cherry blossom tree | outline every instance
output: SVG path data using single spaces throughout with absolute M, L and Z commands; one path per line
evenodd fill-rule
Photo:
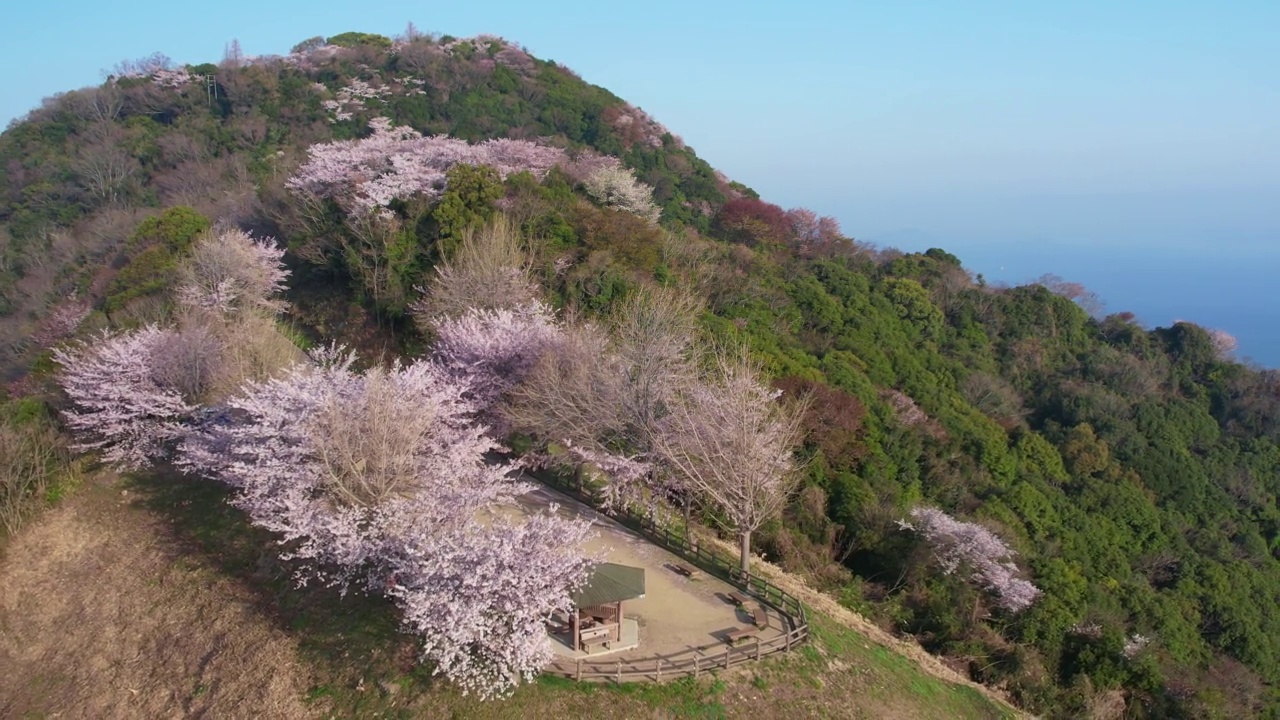
M 594 560 L 574 550 L 589 536 L 587 523 L 570 523 L 548 514 L 533 516 L 522 525 L 495 519 L 488 528 L 454 527 L 448 532 L 415 532 L 405 539 L 394 562 L 396 583 L 388 592 L 402 604 L 405 625 L 424 639 L 424 656 L 434 662 L 436 672 L 452 679 L 465 690 L 487 697 L 509 691 L 520 681 L 531 681 L 553 656 L 544 624 L 554 612 L 573 612 L 571 593 L 581 587 Z
M 996 596 L 997 605 L 1010 613 L 1018 613 L 1028 608 L 1042 592 L 1031 583 L 1017 576 L 1018 569 L 1011 559 L 1017 554 L 991 531 L 977 524 L 959 521 L 939 509 L 921 506 L 911 510 L 912 522 L 899 521 L 900 527 L 918 532 L 933 550 L 934 557 L 945 575 L 952 575 L 964 567 L 970 571 L 969 578 L 985 590 Z
M 132 470 L 146 467 L 163 455 L 166 445 L 184 434 L 184 421 L 194 409 L 183 397 L 182 393 L 157 370 L 159 356 L 175 338 L 173 331 L 148 326 L 130 333 L 104 333 L 93 340 L 54 350 L 54 358 L 63 367 L 58 378 L 72 405 L 64 413 L 65 422 L 80 438 L 75 450 L 101 452 L 104 462 L 123 470 Z
M 635 214 L 653 223 L 658 221 L 660 213 L 653 200 L 653 188 L 637 180 L 632 171 L 614 162 L 600 166 L 586 178 L 584 185 L 588 194 L 603 206 L 617 209 Z
M 309 148 L 309 159 L 286 184 L 295 194 L 334 200 L 349 215 L 377 214 L 385 216 L 390 202 L 420 196 L 430 201 L 439 198 L 445 187 L 445 172 L 456 163 L 491 166 L 504 178 L 509 174 L 527 171 L 540 178 L 554 166 L 568 162 L 563 150 L 523 140 L 493 139 L 474 144 L 447 136 L 424 136 L 410 128 L 393 126 L 388 118 L 376 118 L 369 123 L 373 133 L 365 139 L 322 143 Z
M 180 303 L 190 308 L 225 314 L 254 310 L 276 313 L 284 308 L 284 303 L 277 297 L 285 288 L 285 282 L 289 274 L 283 263 L 284 250 L 276 245 L 271 238 L 258 239 L 243 231 L 232 229 L 221 232 L 204 234 L 195 244 L 190 255 L 179 267 L 176 295 Z
M 785 216 L 791 230 L 790 235 L 792 242 L 803 247 L 813 247 L 827 245 L 844 239 L 838 222 L 835 218 L 828 216 L 819 216 L 811 210 L 804 208 L 795 208 L 785 212 Z
M 1213 328 L 1207 328 L 1208 332 L 1217 356 L 1221 360 L 1228 360 L 1232 359 L 1238 346 L 1238 339 L 1224 330 Z
M 480 428 L 468 422 L 474 407 L 462 397 L 462 388 L 427 363 L 373 369 L 363 374 L 352 371 L 353 354 L 327 349 L 314 355 L 315 364 L 300 366 L 284 377 L 249 385 L 242 396 L 228 402 L 228 412 L 246 419 L 217 428 L 188 444 L 188 466 L 212 472 L 241 492 L 235 502 L 258 524 L 281 535 L 285 542 L 297 545 L 292 557 L 346 569 L 338 579 L 345 584 L 351 571 L 378 555 L 382 534 L 410 500 L 429 499 L 464 516 L 494 502 L 511 499 L 517 486 L 505 480 L 506 468 L 484 463 L 484 454 L 496 448 Z M 224 461 L 200 450 L 211 445 L 227 457 Z
M 506 392 L 526 378 L 545 353 L 557 347 L 563 337 L 551 310 L 540 302 L 536 302 L 510 309 L 473 309 L 456 318 L 444 318 L 435 324 L 437 340 L 434 349 L 434 360 L 451 375 L 465 383 L 468 397 L 481 412 L 493 407 Z
M 805 399 L 789 403 L 778 402 L 779 391 L 772 390 L 762 381 L 760 368 L 742 350 L 736 353 L 719 352 L 707 377 L 691 384 L 671 407 L 662 431 L 655 437 L 657 454 L 687 485 L 721 510 L 725 527 L 737 533 L 741 542 L 740 569 L 745 576 L 749 571 L 751 534 L 781 511 L 799 481 L 798 464 L 793 454 L 800 442 Z
M 498 510 L 530 487 L 509 477 L 510 467 L 486 459 L 498 446 L 473 418 L 476 408 L 463 387 L 436 363 L 424 362 L 354 372 L 352 354 L 331 347 L 315 353 L 313 364 L 299 367 L 286 377 L 252 384 L 223 410 L 214 412 L 183 446 L 183 466 L 221 479 L 238 489 L 234 502 L 254 523 L 279 535 L 288 559 L 300 561 L 299 583 L 316 580 L 346 588 L 356 585 L 392 596 L 404 610 L 404 624 L 423 639 L 423 656 L 434 663 L 436 672 L 485 697 L 503 693 L 537 673 L 551 656 L 545 623 L 552 612 L 570 608 L 570 593 L 582 584 L 592 561 L 578 548 L 589 532 L 588 522 L 560 518 L 553 509 L 519 523 Z

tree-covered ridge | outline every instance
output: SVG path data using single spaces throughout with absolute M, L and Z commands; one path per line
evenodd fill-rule
M 736 191 L 689 148 L 644 113 L 557 64 L 534 58 L 518 46 L 487 36 L 469 40 L 408 36 L 393 44 L 350 33 L 326 45 L 321 38 L 302 43 L 289 56 L 246 59 L 233 50 L 221 63 L 172 68 L 162 55 L 122 64 L 104 85 L 57 95 L 0 135 L 0 222 L 4 232 L 0 266 L 0 317 L 5 324 L 9 356 L 50 304 L 99 281 L 88 270 L 117 259 L 138 220 L 151 209 L 189 204 L 210 217 L 250 226 L 266 215 L 284 176 L 315 143 L 367 136 L 370 121 L 382 115 L 425 135 L 446 135 L 473 143 L 492 138 L 527 139 L 566 149 L 585 148 L 620 158 L 653 193 L 667 220 L 705 227 L 711 209 Z
M 180 263 L 210 220 L 287 239 L 296 276 L 294 321 L 319 338 L 351 341 L 358 330 L 411 354 L 427 340 L 401 318 L 473 230 L 503 213 L 527 241 L 533 256 L 529 269 L 552 306 L 590 318 L 608 318 L 642 288 L 681 287 L 705 303 L 700 329 L 710 340 L 748 345 L 786 394 L 814 398 L 805 417 L 806 485 L 758 538 L 769 556 L 814 578 L 849 605 L 917 638 L 981 681 L 1005 688 L 1029 710 L 1078 717 L 1121 693 L 1135 717 L 1237 717 L 1276 712 L 1280 664 L 1280 511 L 1280 379 L 1229 360 L 1221 338 L 1188 322 L 1149 331 L 1124 314 L 1091 317 L 1078 290 L 1052 281 L 1010 289 L 988 286 L 942 249 L 914 255 L 874 250 L 844 238 L 833 222 L 803 210 L 786 211 L 724 181 L 677 138 L 613 95 L 502 40 L 349 35 L 303 43 L 291 55 L 177 69 L 147 65 L 101 86 L 59 96 L 0 136 L 0 313 L 7 338 L 41 347 L 95 306 L 87 325 L 139 326 L 162 315 Z M 361 226 L 339 199 L 303 204 L 288 185 L 320 147 L 375 138 L 378 118 L 423 136 L 451 135 L 450 151 L 500 137 L 578 156 L 584 150 L 621 159 L 661 209 L 660 223 L 612 204 L 573 168 L 553 162 L 523 172 L 457 162 L 428 178 L 431 191 L 381 202 L 393 223 Z M 915 508 L 936 508 L 982 527 L 939 526 L 971 538 L 993 531 L 1040 593 L 1022 613 L 1007 612 L 966 561 L 949 572 L 946 547 L 904 527 Z

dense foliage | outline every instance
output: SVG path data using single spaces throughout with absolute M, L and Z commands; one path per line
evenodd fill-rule
M 723 179 L 676 137 L 608 92 L 499 39 L 414 38 L 400 42 L 352 32 L 333 41 L 307 40 L 289 57 L 150 71 L 54 98 L 0 136 L 0 349 L 12 370 L 69 331 L 95 306 L 83 328 L 137 327 L 166 317 L 163 296 L 209 219 L 288 240 L 295 274 L 292 319 L 312 337 L 414 354 L 428 339 L 401 316 L 448 263 L 465 234 L 503 212 L 528 241 L 528 272 L 549 307 L 607 325 L 640 288 L 679 286 L 704 304 L 698 323 L 707 340 L 746 344 L 786 395 L 813 397 L 805 416 L 804 486 L 779 519 L 755 533 L 770 557 L 821 582 L 847 604 L 917 639 L 1034 711 L 1070 718 L 1116 696 L 1138 717 L 1241 717 L 1279 712 L 1280 660 L 1280 375 L 1231 361 L 1228 339 L 1187 322 L 1149 330 L 1124 313 L 1101 318 L 1086 290 L 1052 279 L 1012 289 L 988 286 L 942 249 L 915 254 L 873 250 L 844 237 L 834 222 L 802 209 L 786 211 Z M 438 134 L 458 139 L 444 145 L 464 154 L 488 138 L 527 141 L 577 157 L 583 149 L 620 158 L 631 176 L 541 162 L 530 173 L 461 165 L 434 168 L 422 196 L 376 198 L 394 222 L 362 227 L 345 197 L 301 204 L 286 184 L 320 148 L 351 148 L 371 137 L 369 121 L 386 117 L 411 144 Z M 440 333 L 461 363 L 483 345 L 471 329 L 526 325 L 535 341 L 547 315 L 498 308 L 449 320 Z M 1010 588 L 1025 576 L 1040 593 L 1008 600 L 992 583 L 971 581 L 983 562 L 945 573 L 956 538 L 1001 550 L 987 572 Z M 151 376 L 136 376 L 139 402 L 161 402 L 144 420 L 164 425 L 182 397 L 156 396 Z M 918 507 L 941 508 L 936 538 L 901 527 Z M 134 358 L 124 352 L 92 359 L 95 373 Z M 661 225 L 650 222 L 646 190 L 651 188 Z M 438 610 L 423 606 L 410 617 L 436 618 Z M 140 444 L 119 459 L 153 451 Z

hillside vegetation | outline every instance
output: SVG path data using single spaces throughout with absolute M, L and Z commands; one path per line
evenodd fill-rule
M 1006 691 L 1023 709 L 1056 717 L 1080 717 L 1122 697 L 1129 717 L 1239 717 L 1280 715 L 1280 446 L 1280 376 L 1232 361 L 1225 337 L 1189 323 L 1148 330 L 1127 314 L 1091 316 L 1083 289 L 1053 279 L 1015 288 L 989 286 L 941 248 L 915 254 L 872 248 L 843 235 L 834 221 L 803 209 L 783 210 L 717 173 L 674 134 L 607 91 L 500 38 L 348 35 L 302 42 L 288 57 L 246 59 L 233 52 L 220 63 L 172 69 L 159 57 L 128 64 L 104 85 L 57 95 L 0 135 L 0 357 L 15 393 L 64 404 L 44 381 L 54 375 L 49 348 L 74 334 L 175 322 L 175 290 L 200 238 L 237 229 L 280 240 L 291 272 L 288 313 L 253 332 L 264 341 L 223 382 L 224 391 L 307 348 L 338 340 L 370 357 L 419 357 L 437 339 L 411 319 L 421 296 L 482 227 L 506 222 L 522 240 L 538 291 L 560 316 L 609 323 L 619 307 L 646 293 L 677 287 L 697 300 L 697 332 L 709 345 L 746 347 L 784 397 L 805 398 L 802 484 L 780 515 L 754 533 L 754 548 L 885 627 L 909 635 L 974 680 Z M 6 403 L 3 436 L 35 454 L 5 453 L 4 482 L 67 462 L 46 444 L 52 417 L 34 400 Z M 974 525 L 1009 556 L 985 571 L 969 557 L 958 563 L 930 534 L 917 509 L 937 508 Z M 1027 580 L 1039 591 L 1025 606 L 1002 591 Z M 723 510 L 704 502 L 691 510 L 710 525 L 725 519 Z

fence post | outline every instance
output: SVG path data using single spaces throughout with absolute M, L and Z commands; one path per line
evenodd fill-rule
M 623 664 L 619 660 L 617 664 L 616 675 L 616 680 L 619 685 L 622 677 L 621 672 L 621 665 Z
M 581 682 L 582 678 L 582 662 L 579 658 L 576 663 L 576 681 Z
M 791 643 L 792 631 L 789 629 L 785 636 L 785 651 L 789 653 L 791 650 Z
M 657 661 L 656 670 L 656 678 L 657 682 L 661 682 L 662 672 L 662 661 L 660 657 Z
M 694 655 L 694 677 L 696 680 L 699 676 L 699 656 L 696 652 Z
M 730 658 L 732 649 L 732 645 L 726 648 L 724 667 L 727 670 L 730 666 Z
M 756 636 L 755 640 L 756 652 L 756 659 L 758 662 L 761 658 L 761 642 L 759 636 Z

